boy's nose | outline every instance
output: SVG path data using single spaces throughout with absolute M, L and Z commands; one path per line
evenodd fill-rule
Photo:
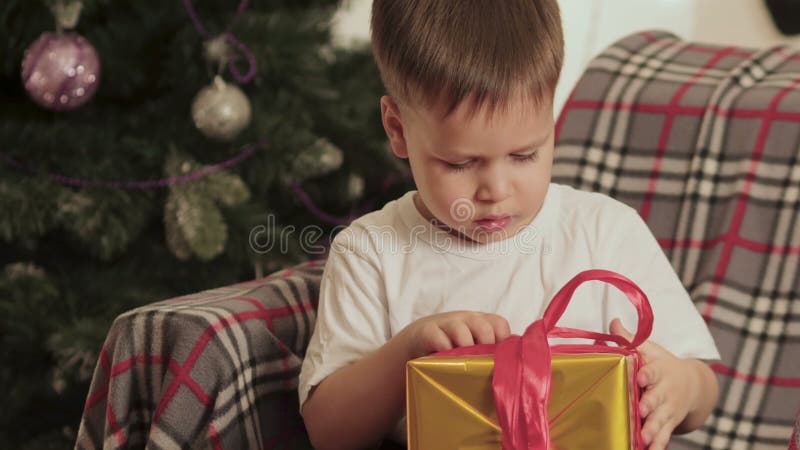
M 511 181 L 507 174 L 502 173 L 502 171 L 495 169 L 487 169 L 480 180 L 476 195 L 476 199 L 481 202 L 496 203 L 500 202 L 511 196 Z

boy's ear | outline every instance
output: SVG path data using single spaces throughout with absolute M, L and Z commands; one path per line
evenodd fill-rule
M 408 158 L 408 150 L 401 116 L 399 108 L 395 101 L 390 96 L 382 96 L 380 101 L 381 107 L 382 123 L 390 143 L 393 153 L 400 158 Z

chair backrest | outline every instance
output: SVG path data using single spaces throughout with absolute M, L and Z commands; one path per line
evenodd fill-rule
M 649 225 L 712 331 L 723 359 L 712 366 L 720 382 L 720 400 L 710 420 L 699 430 L 678 440 L 683 448 L 786 448 L 800 400 L 800 201 L 800 54 L 797 49 L 778 47 L 758 50 L 691 43 L 664 32 L 644 32 L 629 36 L 611 46 L 591 62 L 567 102 L 558 121 L 553 181 L 607 194 L 636 208 Z

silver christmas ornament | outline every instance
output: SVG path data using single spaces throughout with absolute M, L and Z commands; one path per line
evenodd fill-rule
M 218 75 L 212 84 L 201 89 L 193 101 L 191 109 L 193 119 L 196 126 L 203 135 L 216 140 L 229 141 L 236 137 L 251 121 L 251 108 L 249 100 L 238 86 L 227 83 Z
M 292 162 L 291 177 L 297 180 L 303 180 L 324 175 L 340 168 L 344 159 L 343 151 L 325 138 L 319 138 L 311 145 L 299 153 Z
M 348 180 L 347 195 L 350 200 L 353 201 L 359 200 L 363 196 L 365 188 L 365 182 L 364 178 L 356 174 L 351 173 Z

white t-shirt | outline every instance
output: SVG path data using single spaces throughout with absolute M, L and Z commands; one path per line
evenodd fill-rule
M 377 349 L 406 326 L 420 318 L 445 311 L 470 310 L 497 314 L 508 319 L 512 333 L 521 335 L 526 327 L 542 316 L 549 301 L 563 285 L 582 270 L 605 269 L 621 273 L 635 282 L 647 295 L 653 309 L 654 323 L 650 339 L 681 358 L 719 359 L 719 353 L 704 322 L 649 228 L 633 208 L 602 194 L 579 191 L 565 185 L 551 184 L 541 209 L 533 221 L 518 234 L 498 243 L 480 244 L 460 240 L 426 220 L 413 203 L 414 190 L 355 221 L 334 238 L 321 283 L 316 323 L 299 376 L 299 396 L 301 408 L 311 388 L 335 371 Z M 637 321 L 636 310 L 619 290 L 605 283 L 594 280 L 580 285 L 558 325 L 607 333 L 612 319 L 618 316 L 626 328 L 634 333 Z M 402 421 L 396 437 L 404 437 Z M 553 339 L 551 343 L 571 342 Z

